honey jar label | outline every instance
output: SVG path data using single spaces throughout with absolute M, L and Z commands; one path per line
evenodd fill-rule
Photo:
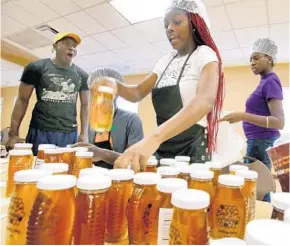
M 37 158 L 35 165 L 35 169 L 39 169 L 42 164 L 44 164 L 44 160 L 43 159 L 39 159 Z
M 173 209 L 170 209 L 160 208 L 159 212 L 158 227 L 158 237 L 157 239 L 158 245 L 168 245 L 169 243 L 169 234 L 170 226 L 172 219 L 173 213 Z

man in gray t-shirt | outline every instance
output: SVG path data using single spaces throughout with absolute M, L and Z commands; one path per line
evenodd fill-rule
M 138 115 L 134 113 L 118 108 L 116 104 L 116 97 L 115 99 L 115 112 L 111 131 L 108 133 L 98 133 L 91 129 L 89 129 L 89 145 L 85 144 L 78 144 L 78 146 L 89 146 L 91 151 L 95 152 L 95 160 L 94 165 L 107 168 L 113 168 L 113 164 L 120 154 L 122 153 L 128 148 L 144 138 L 142 123 Z M 93 71 L 90 75 L 88 80 L 88 84 L 97 79 L 103 77 L 112 78 L 122 82 L 124 82 L 123 76 L 116 71 L 112 69 L 108 68 L 102 68 Z

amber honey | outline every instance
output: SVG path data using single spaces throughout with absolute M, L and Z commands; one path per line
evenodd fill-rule
M 51 144 L 40 144 L 38 147 L 38 152 L 36 161 L 35 165 L 35 169 L 38 169 L 40 165 L 42 165 L 44 162 L 44 150 L 47 149 L 53 149 L 58 148 L 55 145 Z
M 111 186 L 111 179 L 106 176 L 101 176 L 96 179 L 91 176 L 84 176 L 79 178 L 77 184 L 78 189 L 78 193 L 76 199 L 76 208 L 74 228 L 74 245 L 103 245 L 105 241 L 105 237 L 107 221 L 108 211 L 107 204 L 109 187 Z
M 111 129 L 113 121 L 114 111 L 114 106 L 113 102 L 114 98 L 113 93 L 113 89 L 107 86 L 100 86 L 97 92 L 91 88 L 90 93 L 90 128 L 98 132 L 109 132 Z
M 272 196 L 271 202 L 273 207 L 272 217 L 270 218 L 274 219 L 284 221 L 285 214 L 285 210 L 290 209 L 290 193 L 284 192 L 276 192 L 278 193 L 274 193 Z
M 6 197 L 9 197 L 12 193 L 15 187 L 14 180 L 14 173 L 18 171 L 27 169 L 28 166 L 31 161 L 32 155 L 32 151 L 30 150 L 13 150 L 9 151 L 9 159 L 8 176 L 6 188 Z
M 146 238 L 149 232 L 149 216 L 152 205 L 156 198 L 157 194 L 156 186 L 157 182 L 161 179 L 161 176 L 156 173 L 142 172 L 144 173 L 139 173 L 135 174 L 133 182 L 134 184 L 133 188 L 133 192 L 130 198 L 128 205 L 128 209 L 127 214 L 128 218 L 129 240 L 129 244 L 146 244 Z
M 246 212 L 247 216 L 246 223 L 247 223 L 255 218 L 255 210 L 257 191 L 257 183 L 258 173 L 254 171 L 246 170 L 236 170 L 236 175 L 244 178 L 245 179 L 245 183 L 242 189 L 243 193 L 245 197 L 246 205 Z
M 230 174 L 235 175 L 235 172 L 238 170 L 249 170 L 249 168 L 247 166 L 243 165 L 239 165 L 233 164 L 235 165 L 230 165 L 229 168 Z
M 179 171 L 178 178 L 186 180 L 189 186 L 190 179 L 190 175 L 191 169 L 189 165 L 188 166 L 187 162 L 177 162 L 176 167 L 178 170 Z
M 221 175 L 222 168 L 222 164 L 218 162 L 206 162 L 206 165 L 207 163 L 210 167 L 210 170 L 214 172 L 213 184 L 215 189 L 216 190 L 218 186 L 218 179 L 219 175 Z
M 204 245 L 208 244 L 209 240 L 208 229 L 208 225 L 207 210 L 210 203 L 210 198 L 208 193 L 199 190 L 191 189 L 185 190 L 180 190 L 173 193 L 171 201 L 174 207 L 172 220 L 170 228 L 169 239 L 169 245 Z
M 163 178 L 177 178 L 179 173 L 179 170 L 177 168 L 173 167 L 170 167 L 164 166 L 162 167 L 158 167 L 157 169 L 157 173 Z
M 67 245 L 71 244 L 75 212 L 75 200 L 73 187 L 76 185 L 76 178 L 71 175 L 50 175 L 38 181 L 37 186 L 39 191 L 35 201 L 29 218 L 27 232 L 27 245 Z
M 60 149 L 62 153 L 61 155 L 60 162 L 68 164 L 68 169 L 67 174 L 72 174 L 73 172 L 74 160 L 75 156 L 74 149 L 72 148 L 60 148 Z
M 44 152 L 44 163 L 60 163 L 61 161 L 62 152 L 61 149 L 45 149 Z
M 152 172 L 156 173 L 157 171 L 158 160 L 151 158 L 149 159 L 148 159 L 146 167 L 146 172 Z
M 244 178 L 233 175 L 220 175 L 218 180 L 219 184 L 214 200 L 212 204 L 213 222 L 212 235 L 211 235 L 213 239 L 218 239 L 226 237 L 233 237 L 242 239 L 244 238 L 246 222 L 246 211 L 245 198 L 242 191 L 242 188 L 244 184 Z
M 133 181 L 134 171 L 127 169 L 116 169 L 110 170 L 107 174 L 112 180 L 112 185 L 109 191 L 108 202 L 108 218 L 106 238 L 106 242 L 111 243 L 118 243 L 122 241 L 127 238 L 128 234 L 128 222 L 126 213 L 129 199 L 132 193 L 133 185 Z
M 16 172 L 14 177 L 15 185 L 15 189 L 12 195 L 9 207 L 6 234 L 6 245 L 26 245 L 26 237 L 27 227 L 29 216 L 33 206 L 34 201 L 38 192 L 36 185 L 36 181 L 50 174 L 43 171 L 37 170 L 24 170 Z
M 73 174 L 74 176 L 79 177 L 79 173 L 81 169 L 90 168 L 92 168 L 92 164 L 93 152 L 76 152 L 75 157 L 74 167 Z
M 169 229 L 172 217 L 173 211 L 173 206 L 171 203 L 171 199 L 172 193 L 178 190 L 187 188 L 187 183 L 185 180 L 173 178 L 164 179 L 160 180 L 157 184 L 157 190 L 158 192 L 155 200 L 152 205 L 149 216 L 149 232 L 146 238 L 146 243 L 150 245 L 160 245 L 160 244 L 164 245 L 168 244 L 169 236 Z
M 68 164 L 62 163 L 45 163 L 41 165 L 39 169 L 40 170 L 46 171 L 51 173 L 52 174 L 67 174 L 68 170 Z

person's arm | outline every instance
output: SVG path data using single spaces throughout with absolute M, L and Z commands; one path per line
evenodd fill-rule
M 89 98 L 88 91 L 86 90 L 84 91 L 80 91 L 80 102 L 81 104 L 80 111 L 81 129 L 79 139 L 80 142 L 87 141 L 88 141 L 88 135 L 87 137 L 88 128 L 89 110 L 89 103 L 88 96 Z

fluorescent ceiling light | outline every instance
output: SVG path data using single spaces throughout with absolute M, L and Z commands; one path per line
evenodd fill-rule
M 132 24 L 157 18 L 164 16 L 166 10 L 172 0 L 113 0 L 109 3 L 120 13 Z

